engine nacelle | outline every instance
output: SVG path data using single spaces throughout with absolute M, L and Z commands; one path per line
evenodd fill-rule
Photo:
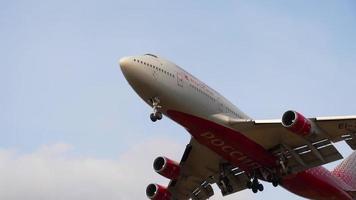
M 180 171 L 180 167 L 178 163 L 170 159 L 160 156 L 162 157 L 159 157 L 154 160 L 153 167 L 156 172 L 165 177 L 172 180 L 176 180 L 178 178 Z
M 282 125 L 289 130 L 294 133 L 302 136 L 306 136 L 316 132 L 317 131 L 313 130 L 315 126 L 314 127 L 313 122 L 306 118 L 302 115 L 299 113 L 295 111 L 290 110 L 286 112 L 285 112 L 282 117 Z
M 157 184 L 149 184 L 146 189 L 146 194 L 149 199 L 154 200 L 170 200 L 171 196 L 170 192 L 167 189 L 167 188 Z

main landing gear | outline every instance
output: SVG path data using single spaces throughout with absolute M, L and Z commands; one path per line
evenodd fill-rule
M 258 193 L 256 192 L 261 191 L 261 193 L 264 189 L 263 185 L 260 183 L 256 177 L 255 177 L 251 180 L 253 181 L 249 180 L 247 183 L 247 188 L 251 189 L 253 192 L 254 193 Z
M 275 176 L 272 180 L 272 185 L 275 187 L 279 186 L 280 182 L 280 180 L 276 177 Z
M 262 192 L 264 189 L 263 185 L 260 183 L 257 177 L 259 177 L 255 174 L 258 172 L 254 171 L 252 175 L 248 181 L 246 186 L 247 188 L 252 190 L 254 192 L 252 193 L 257 193 L 258 191 Z M 281 180 L 277 174 L 276 173 L 266 174 L 261 171 L 261 174 L 260 174 L 263 178 L 263 180 L 268 180 L 266 181 L 271 182 L 274 187 L 280 186 Z
M 150 118 L 152 122 L 156 122 L 157 120 L 161 120 L 163 115 L 162 114 L 159 110 L 161 108 L 160 104 L 159 106 L 160 101 L 158 97 L 155 97 L 149 100 L 151 101 L 153 108 L 153 113 L 150 114 Z

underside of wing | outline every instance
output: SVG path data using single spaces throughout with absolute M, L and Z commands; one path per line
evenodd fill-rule
M 327 136 L 330 137 L 333 142 L 336 142 L 344 140 L 353 150 L 356 150 L 356 116 L 341 116 L 337 117 L 318 117 L 314 119 L 312 119 L 316 124 L 319 127 L 325 132 L 326 132 Z
M 283 116 L 281 120 L 253 120 L 236 122 L 232 124 L 234 128 L 246 134 L 246 136 L 260 144 L 282 160 L 284 159 L 289 171 L 292 172 L 297 172 L 341 159 L 343 158 L 332 143 L 344 140 L 352 149 L 355 149 L 356 143 L 356 116 L 327 117 L 311 118 L 305 118 L 300 114 L 294 111 L 287 111 Z
M 219 156 L 204 146 L 199 144 L 193 137 L 190 142 L 186 147 L 185 151 L 179 164 L 165 157 L 160 157 L 155 160 L 154 165 L 154 170 L 167 178 L 171 179 L 171 180 L 167 188 L 156 184 L 151 184 L 147 187 L 146 192 L 147 196 L 151 199 L 168 200 L 183 200 L 187 199 L 200 200 L 204 200 L 209 198 L 214 195 L 212 184 L 217 184 L 224 196 L 246 189 L 246 183 L 249 179 L 244 172 L 225 161 Z
M 187 146 L 180 163 L 181 171 L 180 169 L 180 174 L 177 180 L 172 180 L 168 186 L 168 190 L 172 195 L 173 199 L 187 199 L 196 197 L 200 197 L 197 199 L 206 199 L 214 194 L 210 184 L 214 182 L 213 177 L 219 173 L 219 163 L 221 162 L 221 158 L 211 151 L 198 143 L 192 138 L 191 141 Z
M 187 146 L 180 163 L 181 169 L 178 179 L 171 181 L 168 187 L 168 191 L 172 194 L 172 199 L 200 199 L 207 199 L 215 194 L 211 186 L 215 182 L 221 190 L 223 195 L 231 194 L 246 188 L 247 177 L 243 172 L 227 163 L 219 156 L 192 138 L 190 142 Z M 229 181 L 229 188 L 225 188 L 223 177 Z

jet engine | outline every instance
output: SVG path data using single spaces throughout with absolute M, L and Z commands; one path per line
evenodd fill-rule
M 290 110 L 286 112 L 285 112 L 282 117 L 282 125 L 286 128 L 292 132 L 301 136 L 307 136 L 311 134 L 311 133 L 315 133 L 317 132 L 313 123 L 313 122 L 306 118 L 302 115 L 299 113 L 295 111 Z
M 170 159 L 160 156 L 162 157 L 159 157 L 154 160 L 153 167 L 156 172 L 165 177 L 172 180 L 176 180 L 178 178 L 180 171 L 180 167 L 178 163 Z
M 149 184 L 146 189 L 146 194 L 149 199 L 154 200 L 170 200 L 171 196 L 170 192 L 164 187 L 160 185 L 156 184 Z

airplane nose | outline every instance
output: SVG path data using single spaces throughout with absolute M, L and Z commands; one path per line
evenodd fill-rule
M 124 70 L 125 72 L 126 68 L 128 68 L 129 62 L 129 57 L 124 57 L 120 59 L 119 62 L 120 67 L 123 72 Z

